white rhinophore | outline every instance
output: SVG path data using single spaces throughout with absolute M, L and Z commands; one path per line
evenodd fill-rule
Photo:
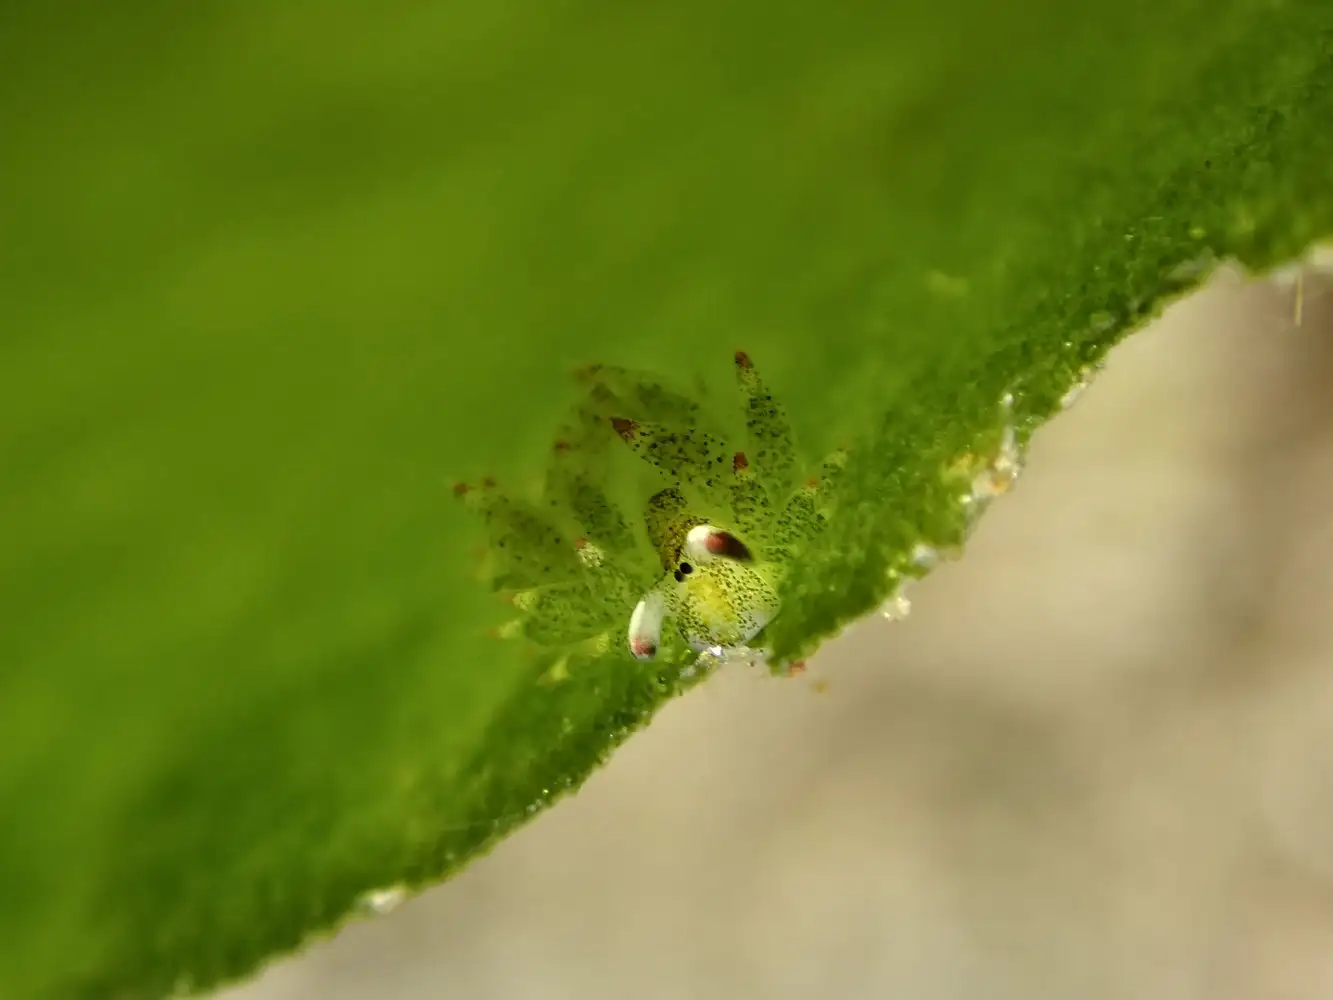
M 651 661 L 655 656 L 660 644 L 661 634 L 666 608 L 664 595 L 660 589 L 651 590 L 639 601 L 631 615 L 628 633 L 628 643 L 631 654 L 639 661 Z

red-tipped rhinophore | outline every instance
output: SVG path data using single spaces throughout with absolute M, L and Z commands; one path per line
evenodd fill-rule
M 615 432 L 625 440 L 629 440 L 636 433 L 638 424 L 634 421 L 629 419 L 617 417 L 611 417 L 610 421 Z
M 743 452 L 738 451 L 734 454 L 733 461 L 733 471 L 738 472 L 748 468 L 749 464 L 747 457 Z
M 747 353 L 742 350 L 737 350 L 734 356 L 736 365 L 743 369 L 748 369 L 752 367 L 752 363 Z

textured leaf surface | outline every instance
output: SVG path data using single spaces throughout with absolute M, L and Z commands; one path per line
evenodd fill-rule
M 849 442 L 848 503 L 793 570 L 771 640 L 792 656 L 883 599 L 887 572 L 940 511 L 939 465 L 995 426 L 995 400 L 1013 388 L 1025 426 L 1051 412 L 1078 372 L 1218 256 L 1271 265 L 1333 231 L 1333 9 L 1323 0 L 1061 0 L 775 4 L 552 2 L 126 3 L 66 8 L 13 2 L 0 15 L 0 608 L 0 977 L 6 997 L 150 997 L 235 976 L 344 917 L 365 890 L 447 874 L 586 772 L 682 682 L 680 662 L 637 665 L 617 653 L 540 684 L 546 665 L 485 634 L 507 615 L 472 573 L 478 523 L 448 496 L 452 480 L 489 476 L 536 496 L 550 441 L 575 394 L 567 373 L 592 361 L 648 369 L 688 389 L 725 378 L 733 349 L 752 350 L 787 407 L 807 462 Z

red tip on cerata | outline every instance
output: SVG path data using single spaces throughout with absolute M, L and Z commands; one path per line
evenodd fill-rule
M 493 489 L 497 486 L 496 481 L 493 477 L 487 476 L 482 481 L 482 486 L 487 489 Z
M 453 494 L 457 497 L 464 497 L 471 489 L 470 485 L 464 482 L 455 482 L 452 488 Z
M 787 670 L 787 676 L 792 677 L 802 674 L 806 671 L 807 666 L 805 660 L 799 660 L 788 665 Z
M 656 650 L 656 646 L 652 641 L 642 638 L 636 638 L 632 640 L 632 651 L 636 657 L 645 657 L 653 655 Z
M 808 489 L 816 489 L 820 486 L 820 481 L 818 477 L 812 477 L 807 479 L 805 484 Z
M 569 452 L 571 450 L 572 446 L 568 440 L 562 439 L 558 439 L 554 444 L 554 451 L 561 454 Z
M 733 461 L 733 471 L 740 471 L 748 468 L 749 464 L 748 460 L 743 452 L 738 451 L 734 454 Z
M 621 437 L 627 440 L 633 436 L 637 429 L 637 425 L 635 421 L 629 419 L 618 417 L 612 417 L 610 421 L 615 432 Z
M 585 537 L 581 537 L 575 540 L 574 545 L 576 549 L 584 549 L 588 544 L 588 539 Z
M 752 367 L 752 363 L 747 353 L 742 350 L 737 350 L 734 356 L 736 365 L 743 369 L 748 369 Z

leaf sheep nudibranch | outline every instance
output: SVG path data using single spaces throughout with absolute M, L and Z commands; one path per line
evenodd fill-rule
M 482 514 L 489 537 L 489 578 L 494 589 L 506 591 L 523 618 L 502 631 L 554 649 L 589 643 L 621 630 L 626 651 L 638 661 L 654 660 L 665 648 L 678 655 L 746 648 L 781 611 L 780 587 L 795 552 L 823 528 L 835 505 L 834 488 L 845 457 L 840 451 L 823 460 L 817 473 L 796 482 L 797 455 L 785 408 L 767 387 L 747 354 L 737 351 L 733 365 L 747 432 L 740 448 L 707 425 L 702 405 L 643 374 L 599 364 L 577 373 L 586 390 L 552 448 L 542 504 L 527 504 L 500 494 L 489 480 L 480 487 L 458 486 L 455 491 Z M 666 481 L 644 504 L 641 535 L 634 531 L 611 497 L 609 450 L 619 440 Z M 656 578 L 644 574 L 646 540 L 658 567 Z

